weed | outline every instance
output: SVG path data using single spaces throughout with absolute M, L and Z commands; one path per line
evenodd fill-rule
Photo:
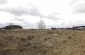
M 69 36 L 68 39 L 72 39 L 72 36 Z
M 27 40 L 31 40 L 34 39 L 34 36 L 28 35 Z

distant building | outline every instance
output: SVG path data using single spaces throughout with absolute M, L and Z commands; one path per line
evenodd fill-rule
M 51 30 L 57 30 L 55 29 L 62 30 L 85 30 L 85 26 L 75 26 L 71 28 L 51 28 Z
M 16 25 L 9 25 L 7 26 L 6 26 L 0 29 L 8 30 L 13 29 L 22 29 L 22 26 Z
M 84 30 L 85 28 L 85 26 L 76 26 L 71 28 L 74 30 Z
M 67 30 L 72 30 L 72 28 L 64 28 Z
M 51 28 L 51 30 L 56 30 L 56 28 Z
M 22 27 L 18 25 L 8 25 L 10 26 L 6 26 L 5 29 L 22 29 Z
M 5 28 L 0 28 L 0 31 L 3 31 L 4 29 Z

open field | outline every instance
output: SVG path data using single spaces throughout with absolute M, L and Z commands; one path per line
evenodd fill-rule
M 9 31 L 1 31 L 0 34 L 0 55 L 85 55 L 85 30 L 13 30 Z

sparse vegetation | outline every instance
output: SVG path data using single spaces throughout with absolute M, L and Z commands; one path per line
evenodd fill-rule
M 44 31 L 38 30 L 31 30 L 33 31 L 29 30 L 11 30 L 13 31 L 8 31 L 0 32 L 0 55 L 84 55 L 85 53 L 85 31 L 81 30 L 70 30 L 70 33 L 69 30 L 58 30 L 58 34 L 56 30 L 42 30 Z M 64 33 L 61 33 L 62 32 Z

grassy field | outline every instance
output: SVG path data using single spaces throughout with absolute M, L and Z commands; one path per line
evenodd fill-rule
M 0 31 L 0 55 L 85 55 L 85 30 L 12 30 L 10 31 Z

